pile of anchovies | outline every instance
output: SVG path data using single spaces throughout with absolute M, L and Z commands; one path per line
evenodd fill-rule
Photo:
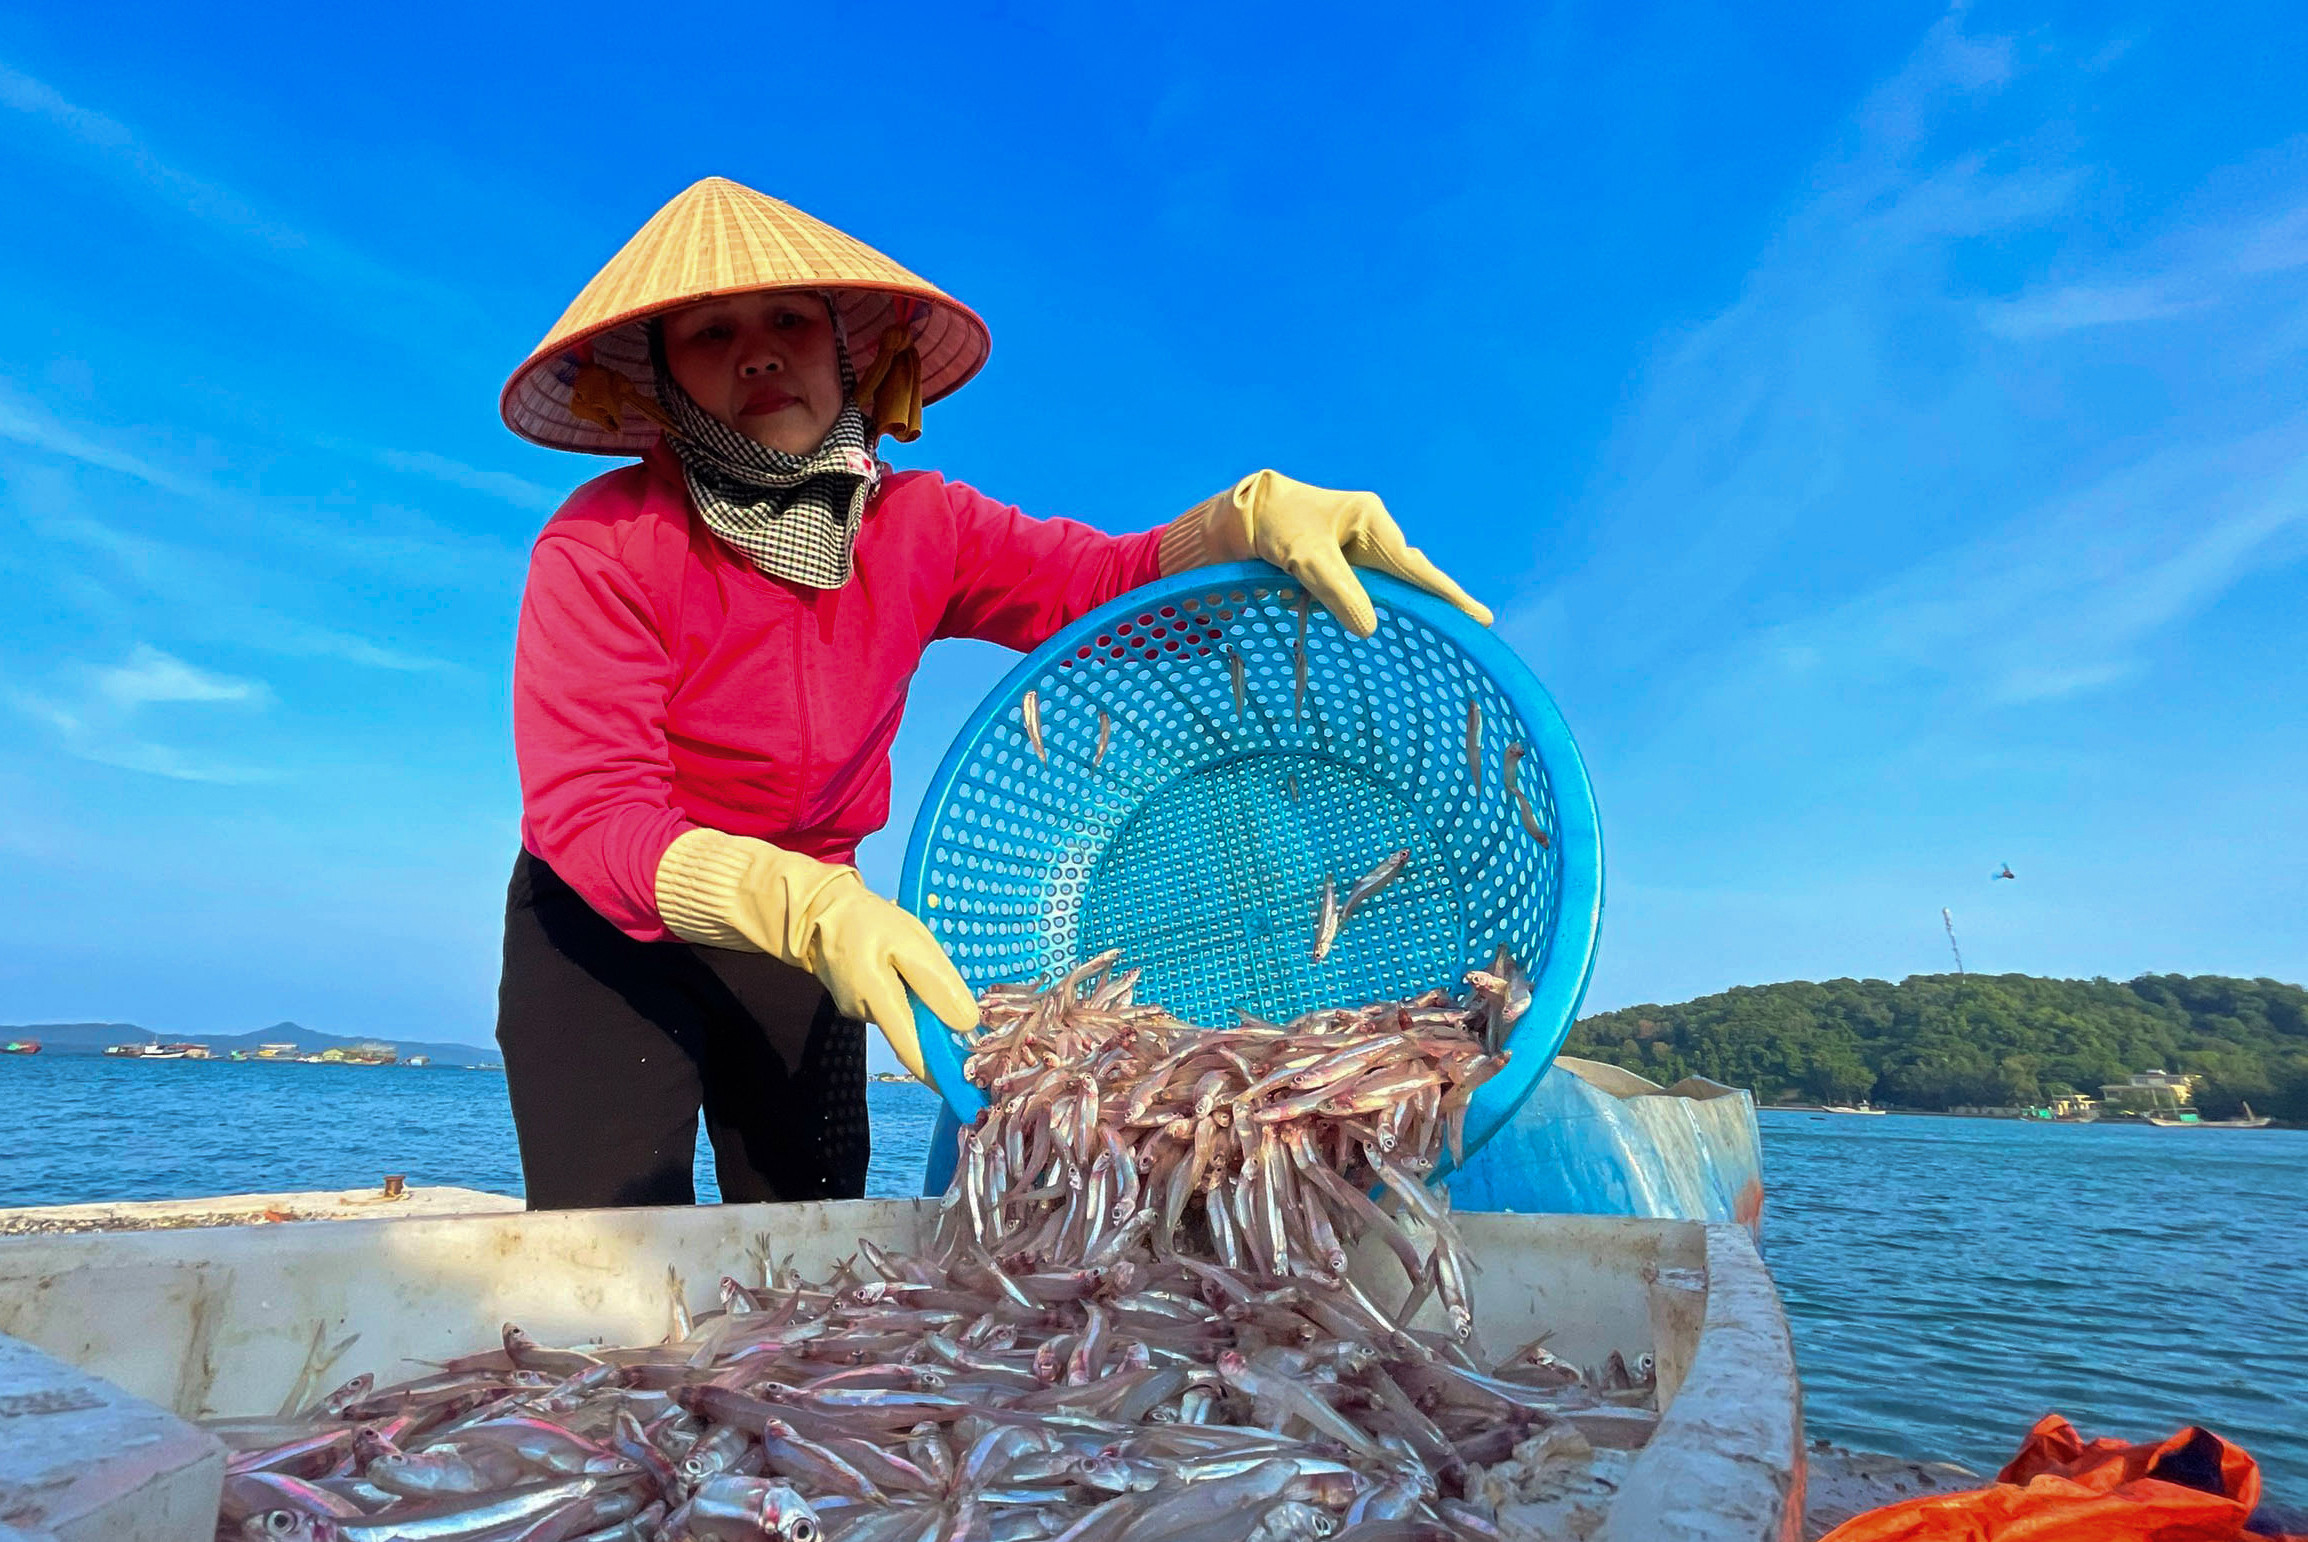
M 1475 972 L 1465 992 L 1204 1032 L 1131 998 L 1135 979 L 1102 956 L 1046 988 L 993 990 L 967 1069 L 991 1105 L 962 1138 L 959 1171 L 919 1252 L 891 1253 L 870 1243 L 821 1283 L 764 1260 L 760 1286 L 722 1279 L 717 1310 L 692 1315 L 673 1276 L 670 1335 L 654 1347 L 544 1347 L 509 1323 L 501 1346 L 385 1389 L 363 1376 L 285 1419 L 212 1421 L 231 1447 L 218 1537 L 333 1542 L 1436 1542 L 1586 1535 L 1657 1419 L 1650 1358 L 1581 1369 L 1533 1342 L 1490 1364 L 1477 1356 L 1466 1258 L 1442 1197 L 1423 1180 L 1457 1136 L 1471 1091 L 1502 1065 L 1503 1018 L 1520 1007 L 1512 969 Z M 1347 1246 L 1368 1234 L 1400 1261 L 1407 1294 L 1390 1308 L 1349 1271 Z
M 1316 1012 L 1285 1027 L 1249 1018 L 1230 1029 L 1201 1030 L 1133 997 L 1138 972 L 1110 973 L 1116 953 L 1095 957 L 1047 989 L 999 986 L 982 998 L 983 1024 L 964 1071 L 992 1105 L 963 1143 L 932 1252 L 948 1267 L 1006 1260 L 1105 1267 L 1147 1250 L 1159 1261 L 1195 1256 L 1262 1278 L 1310 1279 L 1350 1296 L 1387 1324 L 1412 1320 L 1429 1289 L 1438 1290 L 1459 1339 L 1472 1329 L 1465 1257 L 1441 1196 L 1421 1181 L 1443 1145 L 1463 1161 L 1463 1125 L 1474 1091 L 1506 1064 L 1502 1035 L 1529 1000 L 1488 971 L 1470 977 L 1479 1014 L 1447 990 L 1361 1009 Z M 1343 1239 L 1370 1230 L 1400 1258 L 1413 1293 L 1397 1312 L 1382 1313 L 1348 1276 Z M 1428 1254 L 1369 1197 L 1381 1185 L 1432 1238 Z

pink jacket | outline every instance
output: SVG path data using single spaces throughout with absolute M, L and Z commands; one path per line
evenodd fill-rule
M 935 637 L 970 636 L 1028 650 L 1080 615 L 1157 576 L 1158 530 L 1116 538 L 1076 522 L 1035 519 L 931 472 L 896 472 L 885 478 L 858 535 L 854 578 L 840 591 L 815 591 L 764 576 L 695 517 L 676 463 L 662 449 L 578 488 L 537 538 L 521 610 L 513 682 L 514 732 L 524 803 L 523 841 L 624 932 L 645 941 L 666 938 L 653 891 L 657 864 L 674 838 L 699 825 L 762 839 L 830 861 L 852 861 L 859 840 L 888 821 L 891 748 L 921 652 Z

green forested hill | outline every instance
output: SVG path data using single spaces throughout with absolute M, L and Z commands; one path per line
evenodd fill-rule
M 1832 1102 L 1858 1099 L 1922 1108 L 2033 1105 L 2068 1089 L 2097 1095 L 2100 1085 L 2149 1068 L 2196 1072 L 2208 1077 L 2198 1101 L 2208 1117 L 2226 1116 L 2242 1101 L 2275 1118 L 2308 1122 L 2308 990 L 2271 980 L 2145 975 L 2130 981 L 1932 975 L 1894 982 L 1846 979 L 1745 987 L 1675 1005 L 1630 1007 L 1581 1019 L 1563 1053 L 1613 1062 L 1665 1083 L 1693 1073 L 1752 1089 L 1762 1103 L 1789 1097 Z

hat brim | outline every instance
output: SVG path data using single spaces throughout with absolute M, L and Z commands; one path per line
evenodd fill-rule
M 922 400 L 926 405 L 952 393 L 980 372 L 990 353 L 990 332 L 974 311 L 943 293 L 924 287 L 777 283 L 732 286 L 683 295 L 609 318 L 580 333 L 549 339 L 512 374 L 501 393 L 500 408 L 505 423 L 519 436 L 547 447 L 601 454 L 640 454 L 660 437 L 657 424 L 641 414 L 619 414 L 616 428 L 572 410 L 571 393 L 581 367 L 589 362 L 615 371 L 654 405 L 655 384 L 646 331 L 649 320 L 702 300 L 735 294 L 782 292 L 829 293 L 841 315 L 855 368 L 863 375 L 873 367 L 885 332 L 907 309 L 915 313 L 909 332 L 921 364 Z

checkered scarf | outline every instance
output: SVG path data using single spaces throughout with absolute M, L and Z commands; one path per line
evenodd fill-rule
M 681 461 L 690 495 L 708 528 L 735 547 L 765 574 L 820 590 L 842 589 L 852 576 L 855 540 L 882 469 L 873 451 L 865 415 L 854 401 L 855 377 L 841 318 L 829 299 L 827 308 L 834 324 L 844 403 L 841 412 L 816 450 L 804 456 L 783 453 L 733 429 L 701 407 L 675 381 L 664 360 L 661 327 L 651 323 L 650 340 L 657 399 L 669 422 L 665 441 Z

